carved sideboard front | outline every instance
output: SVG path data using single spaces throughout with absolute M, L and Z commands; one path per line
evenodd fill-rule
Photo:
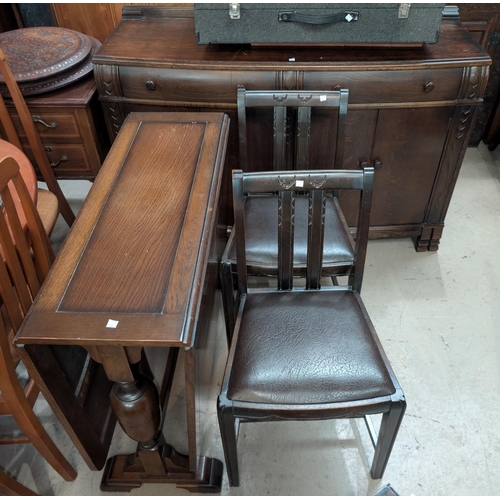
M 94 57 L 95 74 L 110 136 L 115 138 L 126 116 L 132 111 L 224 111 L 232 118 L 223 193 L 228 225 L 232 222 L 230 191 L 230 170 L 238 167 L 238 141 L 236 111 L 236 90 L 239 84 L 251 89 L 328 90 L 342 88 L 349 89 L 349 97 L 344 168 L 357 169 L 363 161 L 377 166 L 370 236 L 375 238 L 413 237 L 418 251 L 437 250 L 443 230 L 446 213 L 487 82 L 490 58 L 458 21 L 443 21 L 439 43 L 418 48 L 302 47 L 200 46 L 195 43 L 194 22 L 191 10 L 156 7 L 130 7 L 123 10 L 123 19 Z M 356 217 L 353 201 L 346 197 L 342 202 L 349 222 Z M 267 143 L 264 136 L 258 152 L 266 157 Z M 329 140 L 316 142 L 319 156 Z M 267 166 L 256 162 L 251 168 L 263 169 Z

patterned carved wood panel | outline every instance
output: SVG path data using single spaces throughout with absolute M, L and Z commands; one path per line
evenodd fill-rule
M 496 3 L 487 4 L 481 3 L 474 4 L 458 4 L 461 21 L 475 40 L 483 47 L 492 59 L 492 65 L 490 69 L 490 74 L 484 97 L 484 103 L 478 115 L 469 144 L 476 147 L 482 139 L 487 145 L 499 126 L 495 124 L 495 116 L 500 113 L 498 105 L 500 97 L 500 4 Z

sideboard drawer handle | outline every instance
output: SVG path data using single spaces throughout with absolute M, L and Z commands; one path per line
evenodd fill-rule
M 44 121 L 40 116 L 36 115 L 32 115 L 32 120 L 34 121 L 32 122 L 39 123 L 50 129 L 54 129 L 57 127 L 57 123 L 56 122 L 52 122 L 49 124 Z
M 65 162 L 69 160 L 68 159 L 67 155 L 63 155 L 60 160 L 56 162 L 50 163 L 50 165 L 52 168 L 56 168 L 61 162 Z M 52 150 L 53 150 L 51 146 L 45 146 L 45 150 L 48 152 L 52 152 Z
M 151 80 L 148 80 L 146 83 L 146 88 L 149 90 L 155 90 L 156 88 L 155 82 Z
M 50 165 L 52 168 L 56 168 L 62 162 L 64 162 L 68 161 L 68 157 L 65 155 L 63 155 L 60 160 L 56 162 L 50 163 Z
M 434 83 L 432 82 L 426 82 L 428 83 L 424 84 L 424 90 L 425 92 L 429 92 L 433 90 L 434 88 Z

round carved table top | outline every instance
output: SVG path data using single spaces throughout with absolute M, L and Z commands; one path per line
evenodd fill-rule
M 66 71 L 70 68 L 80 63 L 88 57 L 92 48 L 92 43 L 89 37 L 80 33 L 68 29 L 56 27 L 34 27 L 8 31 L 0 34 L 0 47 L 5 54 L 7 62 L 15 78 L 18 83 L 30 82 L 47 78 Z M 5 81 L 0 74 L 0 82 Z

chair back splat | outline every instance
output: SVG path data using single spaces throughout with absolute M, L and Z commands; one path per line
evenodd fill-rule
M 348 97 L 348 90 L 344 89 L 337 91 L 268 91 L 260 90 L 250 91 L 241 86 L 237 89 L 237 100 L 240 154 L 240 167 L 244 172 L 248 172 L 249 146 L 249 128 L 247 117 L 250 108 L 273 108 L 273 170 L 288 170 L 309 169 L 310 147 L 312 120 L 313 111 L 326 110 L 329 124 L 331 128 L 331 111 L 336 113 L 336 133 L 328 134 L 327 140 L 334 139 L 335 149 L 335 155 L 324 168 L 342 168 L 344 153 L 344 144 Z M 256 140 L 262 140 L 261 136 Z
M 235 318 L 228 359 L 218 403 L 218 416 L 230 486 L 239 486 L 237 446 L 237 427 L 241 423 L 275 420 L 304 420 L 336 418 L 364 418 L 375 448 L 370 475 L 375 479 L 382 478 L 406 408 L 405 398 L 360 296 L 366 257 L 374 173 L 372 166 L 361 170 L 310 170 L 245 173 L 240 170 L 233 171 L 234 225 L 238 283 Z M 348 190 L 359 191 L 359 214 L 352 268 L 346 285 L 324 284 L 324 245 L 329 217 L 336 217 L 327 209 L 334 192 Z M 276 286 L 256 287 L 248 277 L 248 234 L 247 230 L 249 199 L 266 196 L 271 193 L 275 195 L 278 273 Z M 307 205 L 305 284 L 293 282 L 297 280 L 294 252 L 297 212 L 298 205 Z M 368 417 L 377 413 L 382 415 L 378 437 Z
M 327 200 L 332 197 L 332 191 L 345 190 L 356 190 L 360 192 L 358 223 L 353 270 L 349 277 L 349 284 L 355 291 L 360 292 L 362 283 L 368 238 L 374 174 L 373 168 L 369 167 L 358 171 L 331 171 L 323 170 L 267 172 L 245 174 L 240 170 L 233 171 L 233 195 L 235 215 L 235 227 L 243 229 L 236 232 L 236 243 L 238 279 L 241 284 L 240 292 L 245 294 L 247 289 L 246 228 L 245 206 L 247 197 L 272 193 L 278 193 L 279 201 L 277 205 L 278 235 L 278 290 L 289 290 L 293 289 L 294 261 L 293 257 L 295 224 L 295 209 L 297 197 L 304 197 L 304 193 L 308 192 L 308 219 L 306 281 L 306 289 L 319 289 L 321 284 Z
M 247 90 L 240 86 L 237 91 L 237 101 L 241 171 L 246 172 L 308 170 L 312 168 L 320 170 L 343 169 L 344 143 L 348 102 L 348 90 L 330 91 L 301 91 Z M 333 189 L 328 196 L 315 191 L 309 200 L 305 197 L 293 198 L 294 206 L 290 206 L 291 195 L 287 191 L 262 193 L 255 196 L 245 197 L 246 243 L 247 274 L 258 276 L 280 276 L 280 285 L 285 289 L 290 288 L 293 276 L 305 276 L 307 258 L 311 259 L 309 270 L 313 269 L 313 261 L 319 265 L 318 270 L 308 278 L 311 288 L 317 287 L 321 277 L 349 275 L 353 269 L 354 243 L 337 198 L 337 192 Z M 233 330 L 236 306 L 234 299 L 234 280 L 237 273 L 234 231 L 232 231 L 222 258 L 220 269 L 223 303 L 228 341 Z M 322 231 L 313 231 L 314 238 L 322 237 L 325 243 L 320 247 L 314 245 L 316 253 L 306 257 L 308 230 L 308 216 L 314 221 L 322 208 L 328 216 L 327 224 Z M 291 244 L 285 253 L 277 251 L 278 231 L 278 216 L 276 208 L 280 202 L 283 217 L 293 216 L 294 226 L 293 231 L 280 225 L 279 239 L 292 238 Z M 318 154 L 317 141 L 328 144 L 328 153 Z M 263 142 L 272 139 L 272 147 L 262 147 Z M 274 152 L 268 157 L 261 157 L 262 150 Z

